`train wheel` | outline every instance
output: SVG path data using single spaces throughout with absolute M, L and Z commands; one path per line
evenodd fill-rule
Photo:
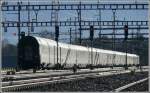
M 15 68 L 16 72 L 19 72 L 21 70 L 17 67 Z
M 36 73 L 36 69 L 34 67 L 33 72 L 34 73 Z
M 93 70 L 93 67 L 91 66 L 88 68 L 91 70 Z
M 90 70 L 93 70 L 94 68 L 91 64 L 90 66 Z
M 113 69 L 113 66 L 109 67 L 112 69 Z
M 56 64 L 55 63 L 54 69 L 58 70 L 62 69 L 62 67 L 60 63 Z
M 72 68 L 74 73 L 78 72 L 77 71 L 77 65 L 75 63 L 74 66 Z
M 128 70 L 128 66 L 123 67 L 126 69 L 124 70 Z
M 76 73 L 77 71 L 78 70 L 73 68 L 73 72 Z
M 134 69 L 130 71 L 130 74 L 133 75 L 135 74 L 135 69 Z

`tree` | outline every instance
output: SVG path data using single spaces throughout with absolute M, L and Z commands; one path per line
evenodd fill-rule
M 2 67 L 6 67 L 4 68 L 9 67 L 15 67 L 17 63 L 17 46 L 9 43 L 7 39 L 4 39 L 2 42 L 2 46 L 3 44 L 2 49 Z
M 40 32 L 39 31 L 39 36 L 42 37 L 52 39 L 54 40 L 55 36 L 56 35 L 52 32 L 49 32 L 49 31 L 45 29 L 46 30 L 44 30 Z

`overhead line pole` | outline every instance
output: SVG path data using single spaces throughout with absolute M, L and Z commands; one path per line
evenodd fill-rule
M 93 69 L 93 64 L 94 66 L 93 59 L 93 44 L 94 32 L 94 26 L 90 26 L 90 34 L 91 46 L 91 69 Z
M 124 27 L 125 40 L 124 38 L 126 52 L 125 61 L 125 69 L 128 69 L 128 63 L 126 62 L 128 62 L 127 58 L 127 54 L 128 50 L 127 52 L 128 46 L 127 48 L 128 41 L 127 43 L 128 37 L 128 27 L 127 23 Z
M 112 46 L 113 50 L 114 52 L 116 50 L 115 45 L 115 17 L 116 9 L 114 9 L 112 10 L 113 14 L 113 45 L 112 43 L 113 47 Z M 115 59 L 115 54 L 113 54 L 113 58 L 112 67 L 114 65 Z
M 101 9 L 99 9 L 99 22 L 100 20 L 99 27 L 99 34 L 100 42 L 100 46 L 102 46 L 101 43 L 102 45 L 101 38 Z M 99 0 L 98 1 L 98 5 L 100 3 Z
M 22 20 L 20 19 L 20 8 L 22 7 L 20 6 L 20 2 L 17 2 L 17 5 L 18 5 L 18 22 L 17 22 L 17 28 L 18 28 L 18 43 L 20 39 L 20 35 L 21 35 L 20 22 Z M 16 72 L 18 72 L 21 69 L 19 68 L 19 62 L 18 61 L 19 59 L 17 59 L 17 66 L 16 66 Z M 19 51 L 17 51 L 17 56 L 20 56 L 18 55 L 19 54 Z M 19 57 L 18 58 L 19 58 Z
M 30 11 L 28 6 L 28 22 L 29 22 L 30 22 Z M 30 26 L 29 26 L 28 27 L 28 37 L 30 34 Z M 30 2 L 28 0 L 28 5 L 30 5 Z M 28 23 L 28 25 L 30 24 Z
M 71 34 L 72 29 L 71 27 L 69 31 L 70 35 L 70 43 L 71 45 L 72 36 L 72 32 Z
M 78 7 L 78 15 L 79 27 L 79 33 L 80 37 L 79 40 L 80 38 L 79 42 L 81 46 L 82 38 L 81 25 L 81 1 Z
M 20 26 L 20 19 L 21 21 L 20 16 L 20 11 L 21 5 L 20 7 L 20 2 L 18 2 L 18 25 L 17 23 L 18 31 L 18 42 L 20 39 L 20 31 L 21 33 L 20 29 L 21 31 Z
M 55 39 L 56 37 L 57 47 L 57 60 L 56 69 L 60 69 L 60 65 L 61 65 L 59 62 L 59 43 L 58 45 L 59 37 L 59 32 L 58 19 L 58 7 L 54 6 L 54 11 L 55 17 L 54 16 L 55 25 L 55 29 L 56 35 Z M 52 2 L 55 4 L 53 5 L 59 5 L 59 1 L 54 2 L 56 1 Z M 60 61 L 61 61 L 61 60 L 60 59 Z

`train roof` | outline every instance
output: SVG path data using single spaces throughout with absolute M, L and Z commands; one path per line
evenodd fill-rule
M 78 46 L 80 45 L 67 44 L 59 42 L 58 45 L 61 47 L 68 49 L 68 48 L 74 50 L 85 51 L 89 51 L 90 49 L 90 47 Z M 35 36 L 30 36 L 36 39 L 40 46 L 41 45 L 46 46 L 50 45 L 53 46 L 57 46 L 57 42 L 53 40 L 39 37 Z M 115 51 L 102 49 L 94 48 L 93 47 L 93 52 L 98 52 L 110 54 L 122 55 L 126 55 L 126 53 L 122 52 Z M 137 57 L 139 56 L 135 54 L 129 54 L 128 52 L 128 56 L 132 56 Z

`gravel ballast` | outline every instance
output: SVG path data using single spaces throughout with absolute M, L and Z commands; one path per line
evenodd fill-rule
M 36 92 L 34 91 L 45 92 L 104 92 L 113 91 L 115 89 L 125 85 L 139 80 L 144 78 L 148 77 L 148 72 L 138 72 L 134 74 L 134 75 L 130 73 L 116 75 L 101 77 L 86 78 L 81 80 L 77 80 L 71 81 L 60 83 L 51 84 L 46 86 L 38 87 L 33 89 L 23 90 L 25 91 Z M 148 83 L 143 86 L 144 87 L 148 87 Z M 147 88 L 142 88 L 144 89 L 146 89 L 142 91 L 148 91 Z M 133 89 L 132 91 L 134 91 Z

